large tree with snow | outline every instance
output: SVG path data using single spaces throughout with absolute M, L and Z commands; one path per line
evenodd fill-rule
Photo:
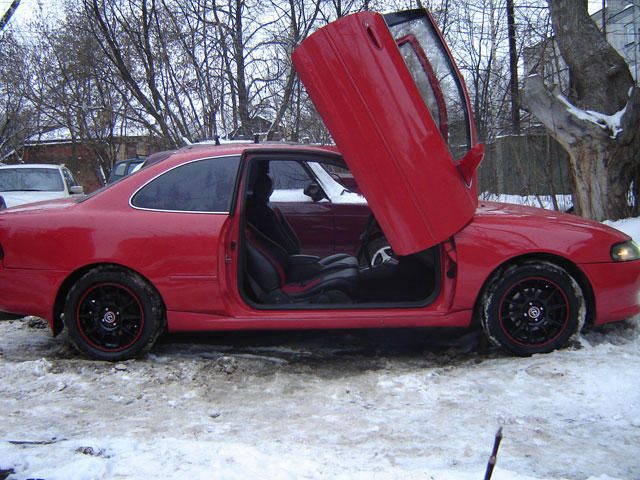
M 637 175 L 640 158 L 640 91 L 636 85 L 624 60 L 609 43 L 588 14 L 587 0 L 548 0 L 557 44 L 560 51 L 569 68 L 571 79 L 571 89 L 567 97 L 557 88 L 548 90 L 539 76 L 527 78 L 525 89 L 525 100 L 529 109 L 547 128 L 569 153 L 576 213 L 597 220 L 621 218 L 630 214 L 628 194 L 631 188 L 638 194 Z

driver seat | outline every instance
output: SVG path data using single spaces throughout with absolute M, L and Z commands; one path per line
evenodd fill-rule
M 309 257 L 322 266 L 334 268 L 339 267 L 358 267 L 357 258 L 344 253 L 334 254 L 323 258 L 305 255 L 300 255 L 301 250 L 299 240 L 295 232 L 289 223 L 279 210 L 269 205 L 269 199 L 273 192 L 273 179 L 267 172 L 260 172 L 254 182 L 252 193 L 248 198 L 247 207 L 247 220 L 256 230 L 283 249 L 290 255 Z
M 285 250 L 255 229 L 252 225 L 247 223 L 244 233 L 246 244 L 246 277 L 252 292 L 261 303 L 270 304 L 303 303 L 352 303 L 352 297 L 357 289 L 358 275 L 357 267 L 344 266 L 339 268 L 327 268 L 316 261 L 297 262 L 296 257 L 315 258 L 308 256 L 289 256 Z
M 272 208 L 269 204 L 269 199 L 273 192 L 273 181 L 271 176 L 266 171 L 258 174 L 253 186 L 252 194 L 248 197 L 247 212 L 248 221 L 254 225 L 259 231 L 282 247 L 291 255 L 295 255 L 300 253 L 300 242 L 294 230 L 279 210 Z

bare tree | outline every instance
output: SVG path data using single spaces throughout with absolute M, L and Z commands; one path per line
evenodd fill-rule
M 506 17 L 505 0 L 477 1 L 473 0 L 464 5 L 452 5 L 452 10 L 447 14 L 451 22 L 447 39 L 458 62 L 459 67 L 466 78 L 473 107 L 478 132 L 481 140 L 488 141 L 505 130 L 505 120 L 509 115 L 509 82 L 508 63 L 506 55 L 507 45 Z M 510 120 L 506 120 L 506 125 L 510 124 Z
M 98 178 L 103 177 L 99 172 L 108 173 L 116 158 L 119 139 L 127 134 L 126 123 L 127 100 L 118 93 L 117 77 L 113 77 L 113 71 L 104 57 L 96 40 L 88 31 L 85 16 L 72 8 L 66 10 L 63 21 L 53 24 L 42 19 L 30 23 L 29 29 L 38 34 L 28 44 L 23 73 L 27 77 L 24 83 L 24 91 L 29 103 L 37 113 L 40 134 L 64 126 L 75 149 L 80 143 L 93 152 L 94 166 Z
M 9 7 L 0 19 L 0 31 L 4 30 L 4 29 L 9 22 L 20 4 L 21 0 L 13 0 Z
M 517 35 L 514 2 L 514 0 L 506 0 L 509 47 L 509 60 L 510 82 L 512 121 L 512 131 L 516 134 L 520 132 L 520 111 L 518 73 L 518 64 Z
M 299 43 L 308 36 L 312 28 L 316 25 L 316 21 L 320 12 L 320 1 L 308 2 L 301 0 L 290 0 L 286 3 L 272 1 L 272 7 L 275 12 L 281 12 L 280 21 L 273 26 L 277 27 L 273 32 L 274 60 L 280 65 L 280 69 L 286 73 L 280 76 L 279 81 L 274 82 L 275 91 L 273 95 L 275 113 L 267 135 L 267 139 L 272 139 L 278 130 L 282 134 L 283 120 L 286 112 L 291 110 L 294 104 L 293 99 L 296 92 L 297 83 L 297 76 L 291 60 L 291 55 Z M 298 135 L 290 131 L 289 136 Z
M 24 72 L 27 66 L 25 61 L 26 51 L 11 32 L 4 31 L 0 37 L 0 162 L 12 155 L 16 155 L 19 159 L 21 149 L 27 139 L 37 131 L 36 115 L 25 94 L 24 88 L 25 84 Z
M 551 91 L 546 89 L 540 76 L 529 76 L 525 91 L 528 107 L 569 153 L 574 193 L 574 205 L 578 214 L 598 220 L 617 219 L 629 215 L 630 211 L 627 195 L 632 185 L 637 183 L 640 113 L 640 93 L 623 59 L 607 41 L 588 14 L 587 0 L 548 0 L 556 39 L 561 53 L 570 69 L 572 89 L 567 99 L 557 88 Z
M 180 144 L 186 131 L 161 90 L 160 77 L 164 59 L 160 53 L 160 49 L 153 36 L 157 12 L 156 0 L 121 0 L 113 2 L 101 0 L 83 0 L 83 6 L 91 31 L 109 62 L 114 66 L 126 89 L 137 102 L 141 109 L 138 119 L 148 130 L 166 138 L 175 144 Z
M 166 35 L 160 38 L 164 56 L 169 59 L 169 80 L 173 97 L 181 99 L 178 106 L 185 124 L 189 126 L 189 133 L 194 140 L 215 138 L 218 134 L 218 121 L 225 119 L 221 115 L 222 101 L 224 94 L 224 69 L 219 53 L 219 46 L 213 16 L 213 5 L 205 0 L 189 0 L 182 2 L 171 2 L 163 0 L 162 4 L 166 19 L 164 26 Z M 165 37 L 170 37 L 174 42 Z

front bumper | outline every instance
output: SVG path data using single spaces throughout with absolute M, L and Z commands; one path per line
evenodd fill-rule
M 595 324 L 602 324 L 627 319 L 640 313 L 640 260 L 635 261 L 588 264 L 578 265 L 587 277 L 593 289 L 595 304 Z

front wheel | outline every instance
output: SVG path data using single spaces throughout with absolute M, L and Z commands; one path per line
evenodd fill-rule
M 64 322 L 69 334 L 69 338 L 77 350 L 95 359 L 111 361 L 125 360 L 148 352 L 164 328 L 164 316 L 162 303 L 156 291 L 140 276 L 132 272 L 109 267 L 98 267 L 87 272 L 76 282 L 67 295 L 64 313 Z
M 526 356 L 537 353 L 546 353 L 566 345 L 569 339 L 580 331 L 586 319 L 586 304 L 582 290 L 574 278 L 564 269 L 552 263 L 544 261 L 532 261 L 511 266 L 497 273 L 488 284 L 483 294 L 480 314 L 483 329 L 491 342 L 517 355 Z

